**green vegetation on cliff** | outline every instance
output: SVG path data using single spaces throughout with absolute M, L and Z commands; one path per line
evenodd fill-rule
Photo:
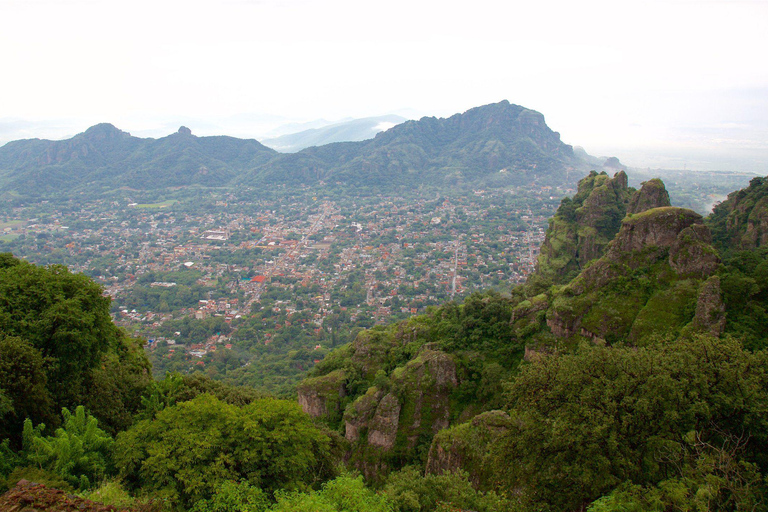
M 20 478 L 33 478 L 117 503 L 146 503 L 157 510 L 207 512 L 329 511 L 389 512 L 619 510 L 683 511 L 688 510 L 768 510 L 768 250 L 756 234 L 765 209 L 758 197 L 765 182 L 757 180 L 745 191 L 732 194 L 721 211 L 706 220 L 691 210 L 670 206 L 662 182 L 650 179 L 635 193 L 627 188 L 625 177 L 593 173 L 583 180 L 576 198 L 563 202 L 550 228 L 537 274 L 506 296 L 492 291 L 470 295 L 462 304 L 448 303 L 401 322 L 360 331 L 353 341 L 331 351 L 298 387 L 298 403 L 266 397 L 251 389 L 173 373 L 154 382 L 139 344 L 114 327 L 108 316 L 108 301 L 94 283 L 59 266 L 39 268 L 4 254 L 0 259 L 0 474 L 8 487 Z
M 314 400 L 315 408 L 304 408 L 344 434 L 350 444 L 346 457 L 374 482 L 396 477 L 399 468 L 414 464 L 432 475 L 464 470 L 475 489 L 517 496 L 508 507 L 521 510 L 571 510 L 650 500 L 673 507 L 686 500 L 697 503 L 705 489 L 715 510 L 735 510 L 748 505 L 761 510 L 767 459 L 764 436 L 768 398 L 765 394 L 768 330 L 765 295 L 768 251 L 757 249 L 726 254 L 723 261 L 703 218 L 691 210 L 672 207 L 661 180 L 649 180 L 636 192 L 627 189 L 625 177 L 593 173 L 581 182 L 576 198 L 564 200 L 550 226 L 535 276 L 509 296 L 475 294 L 460 305 L 449 303 L 405 322 L 361 332 L 353 343 L 331 352 L 299 389 L 302 405 Z

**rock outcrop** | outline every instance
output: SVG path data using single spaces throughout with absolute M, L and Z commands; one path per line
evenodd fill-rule
M 623 221 L 621 229 L 608 247 L 604 256 L 589 266 L 577 277 L 550 299 L 551 306 L 547 311 L 546 324 L 555 337 L 569 339 L 579 337 L 602 343 L 624 340 L 639 344 L 654 337 L 675 334 L 692 321 L 691 315 L 696 303 L 699 284 L 713 273 L 721 262 L 711 243 L 711 236 L 700 215 L 686 208 L 660 207 L 627 216 Z
M 704 221 L 701 216 L 695 212 L 683 208 L 671 207 L 651 209 L 638 214 L 629 216 L 623 221 L 620 232 L 616 235 L 607 252 L 606 257 L 614 261 L 627 260 L 629 255 L 653 247 L 665 249 L 670 248 L 684 229 L 695 224 L 700 224 Z
M 300 383 L 297 390 L 298 398 L 298 402 L 304 412 L 315 418 L 338 416 L 342 412 L 341 407 L 341 401 L 346 395 L 345 383 L 346 375 L 343 370 L 337 370 L 319 377 L 306 379 Z
M 20 480 L 15 486 L 0 497 L 0 511 L 7 512 L 151 512 L 159 509 L 148 505 L 135 508 L 116 507 L 95 502 L 77 497 L 55 489 L 50 489 L 43 485 L 24 480 Z
M 707 222 L 712 232 L 715 243 L 721 250 L 736 249 L 753 249 L 768 244 L 768 178 L 755 178 L 750 181 L 749 187 L 729 194 L 727 200 L 716 206 Z
M 634 192 L 630 198 L 626 214 L 634 214 L 655 208 L 671 206 L 669 195 L 661 179 L 655 178 L 642 183 L 641 189 Z
M 694 329 L 705 331 L 715 336 L 719 336 L 724 332 L 726 323 L 725 306 L 723 300 L 719 276 L 712 276 L 700 286 L 697 301 L 693 325 Z
M 632 190 L 628 188 L 627 175 L 622 171 L 615 174 L 613 178 L 604 173 L 599 174 L 593 171 L 590 175 L 580 181 L 577 194 L 571 199 L 564 199 L 550 223 L 537 263 L 537 270 L 532 276 L 530 282 L 541 280 L 547 285 L 551 282 L 556 284 L 566 282 L 572 278 L 591 261 L 603 255 L 608 244 L 620 228 Z
M 470 421 L 442 431 L 434 437 L 428 456 L 426 467 L 426 474 L 440 474 L 461 469 L 468 472 L 470 480 L 476 487 L 482 482 L 492 481 L 490 477 L 495 469 L 486 463 L 489 453 L 489 447 L 510 429 L 512 421 L 507 413 L 499 410 L 492 410 L 476 416 Z
M 369 445 L 380 448 L 386 451 L 391 450 L 394 446 L 397 437 L 401 407 L 400 403 L 397 397 L 391 393 L 383 397 L 378 404 L 374 415 L 370 423 L 367 439 Z
M 682 276 L 693 276 L 701 278 L 711 275 L 716 270 L 720 263 L 720 258 L 712 245 L 712 238 L 709 229 L 702 224 L 694 224 L 682 230 L 670 248 L 669 264 L 676 273 Z
M 391 461 L 397 461 L 401 455 L 411 452 L 419 442 L 431 439 L 434 434 L 449 426 L 451 414 L 451 394 L 458 384 L 455 361 L 451 355 L 433 348 L 428 344 L 423 346 L 419 354 L 404 365 L 394 369 L 386 380 L 389 389 L 385 390 L 374 385 L 368 388 L 367 392 L 348 405 L 344 413 L 345 438 L 351 443 L 346 459 L 368 478 L 381 479 L 389 468 Z M 380 372 L 377 381 L 382 377 Z

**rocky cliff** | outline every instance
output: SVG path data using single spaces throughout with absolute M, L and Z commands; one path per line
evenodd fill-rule
M 598 342 L 630 341 L 634 343 L 644 343 L 654 336 L 679 333 L 682 328 L 692 321 L 699 287 L 716 270 L 720 259 L 711 244 L 711 237 L 700 215 L 690 210 L 671 207 L 662 207 L 627 216 L 623 221 L 621 229 L 608 247 L 604 256 L 597 260 L 572 281 L 553 296 L 547 314 L 547 325 L 556 337 L 568 339 L 583 337 Z
M 332 353 L 318 368 L 317 374 L 299 387 L 301 402 L 311 414 L 328 418 L 343 410 L 343 417 L 335 423 L 350 444 L 347 460 L 370 478 L 379 479 L 387 472 L 407 464 L 423 464 L 428 472 L 439 473 L 460 468 L 469 472 L 471 480 L 480 487 L 494 479 L 484 451 L 513 421 L 502 411 L 492 411 L 504 402 L 502 380 L 511 378 L 521 360 L 535 360 L 546 354 L 571 351 L 584 342 L 605 345 L 621 344 L 639 347 L 702 333 L 718 336 L 728 331 L 734 300 L 743 297 L 748 315 L 756 315 L 750 304 L 768 293 L 768 253 L 748 253 L 729 271 L 713 244 L 712 233 L 702 216 L 691 210 L 671 206 L 663 182 L 649 179 L 637 192 L 628 188 L 625 174 L 591 174 L 581 181 L 576 197 L 562 201 L 543 246 L 537 277 L 507 295 L 491 294 L 467 297 L 462 305 L 448 304 L 405 322 L 361 332 L 353 343 Z
M 723 251 L 745 249 L 753 249 L 768 244 L 768 178 L 755 178 L 750 181 L 749 187 L 729 194 L 727 200 L 716 206 L 707 222 L 712 232 L 716 245 Z
M 626 214 L 627 206 L 633 191 L 627 185 L 627 176 L 623 171 L 616 173 L 612 179 L 604 172 L 599 174 L 593 171 L 578 183 L 578 193 L 572 198 L 565 198 L 550 222 L 538 260 L 536 271 L 530 282 L 542 282 L 542 288 L 552 283 L 558 284 L 569 281 L 590 261 L 601 256 L 609 243 L 619 229 L 621 220 Z
M 476 416 L 469 421 L 441 431 L 434 438 L 430 448 L 426 465 L 426 473 L 439 474 L 461 470 L 468 472 L 470 480 L 476 487 L 481 488 L 493 481 L 494 467 L 489 463 L 490 457 L 489 451 L 492 444 L 508 431 L 512 421 L 506 412 L 498 410 L 484 412 Z

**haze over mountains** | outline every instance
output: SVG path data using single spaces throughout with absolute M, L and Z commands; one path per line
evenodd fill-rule
M 265 145 L 281 152 L 296 152 L 308 147 L 317 146 L 338 142 L 362 141 L 373 138 L 375 135 L 407 120 L 406 118 L 396 115 L 381 116 L 343 121 L 315 128 L 311 128 L 275 137 L 263 139 L 261 142 Z
M 203 186 L 301 184 L 334 183 L 363 186 L 396 187 L 459 185 L 487 185 L 538 182 L 561 182 L 568 171 L 585 166 L 584 162 L 575 156 L 572 147 L 562 142 L 558 133 L 551 130 L 540 113 L 504 101 L 468 110 L 445 119 L 430 117 L 404 122 L 368 140 L 330 144 L 308 148 L 293 154 L 282 154 L 252 139 L 240 139 L 224 136 L 196 137 L 185 127 L 166 137 L 151 140 L 135 137 L 109 124 L 97 125 L 64 142 L 33 139 L 10 142 L 0 149 L 0 192 L 24 195 L 55 195 L 77 191 L 103 191 L 121 187 L 144 189 L 198 185 Z

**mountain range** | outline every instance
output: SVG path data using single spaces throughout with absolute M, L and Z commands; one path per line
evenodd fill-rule
M 313 146 L 320 146 L 332 143 L 340 142 L 361 141 L 373 138 L 377 134 L 407 120 L 406 118 L 396 115 L 386 115 L 380 116 L 349 120 L 315 128 L 311 128 L 270 138 L 263 139 L 261 142 L 265 145 L 280 152 L 291 153 Z
M 196 137 L 185 126 L 169 136 L 157 139 L 134 137 L 109 124 L 99 124 L 68 140 L 56 141 L 34 139 L 11 142 L 0 148 L 0 192 L 24 196 L 52 196 L 84 191 L 97 192 L 122 187 L 145 189 L 191 186 L 272 186 L 278 184 L 310 185 L 328 183 L 396 188 L 426 186 L 463 185 L 485 185 L 539 182 L 561 183 L 566 172 L 584 165 L 583 160 L 574 155 L 573 148 L 560 140 L 559 134 L 551 130 L 540 113 L 504 101 L 480 107 L 446 118 L 427 117 L 397 125 L 368 140 L 327 144 L 289 154 L 279 153 L 252 139 L 240 139 L 224 136 Z

